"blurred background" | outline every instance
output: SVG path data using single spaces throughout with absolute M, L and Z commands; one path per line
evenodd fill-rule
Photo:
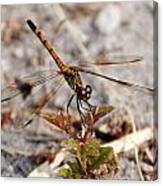
M 1 15 L 2 15 L 1 22 L 1 65 L 2 69 L 1 78 L 2 89 L 9 82 L 13 81 L 15 77 L 20 77 L 42 69 L 57 68 L 51 57 L 28 27 L 26 23 L 26 19 L 31 19 L 38 24 L 41 29 L 45 32 L 48 39 L 53 45 L 57 51 L 67 64 L 80 64 L 80 58 L 90 58 L 93 62 L 102 55 L 106 56 L 113 55 L 137 55 L 143 57 L 143 62 L 130 65 L 122 65 L 114 67 L 109 66 L 92 68 L 91 70 L 122 80 L 131 82 L 148 87 L 154 88 L 153 70 L 155 63 L 153 59 L 153 1 L 148 2 L 142 1 L 140 2 L 117 2 L 81 4 L 80 3 L 58 4 L 22 5 L 3 5 Z M 2 104 L 2 147 L 1 168 L 2 176 L 26 176 L 35 166 L 24 157 L 26 156 L 38 152 L 53 145 L 57 147 L 57 142 L 65 137 L 59 132 L 51 129 L 44 120 L 38 118 L 29 126 L 22 130 L 17 130 L 11 125 L 12 121 L 6 117 L 7 114 L 14 118 L 19 112 L 15 111 L 21 101 L 21 97 L 8 103 Z M 94 105 L 108 104 L 112 105 L 116 108 L 128 107 L 134 116 L 137 130 L 148 126 L 155 127 L 153 108 L 153 97 L 143 92 L 120 86 L 103 79 L 102 79 L 83 74 L 82 77 L 85 83 L 90 83 L 93 89 L 93 94 L 90 102 Z M 121 168 L 117 179 L 139 179 L 135 161 L 132 158 L 132 152 L 121 156 L 120 162 Z M 59 109 L 64 110 L 72 93 L 69 87 L 65 84 L 58 92 L 54 99 L 50 102 L 49 109 Z M 49 86 L 45 85 L 42 90 L 48 90 L 51 86 L 56 86 L 52 82 Z M 14 155 L 8 154 L 2 149 L 10 149 Z M 76 112 L 74 101 L 71 107 L 71 111 Z M 60 24 L 63 19 L 69 20 L 64 25 Z

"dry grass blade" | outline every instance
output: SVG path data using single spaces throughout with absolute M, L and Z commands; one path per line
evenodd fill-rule
M 107 143 L 101 146 L 106 147 L 113 147 L 113 148 L 116 154 L 117 153 L 126 152 L 133 149 L 134 148 L 139 146 L 145 142 L 150 140 L 153 139 L 153 129 L 149 127 L 147 128 L 146 128 L 142 130 L 129 134 L 119 139 L 112 142 Z
M 135 158 L 138 169 L 139 175 L 141 180 L 144 181 L 144 177 L 142 172 L 139 160 L 139 156 L 138 155 L 139 151 L 138 146 L 135 146 L 134 150 L 135 152 Z M 134 121 L 133 114 L 132 116 L 131 111 L 130 113 L 128 108 L 128 112 L 130 116 L 131 122 L 133 133 L 136 133 L 136 125 Z

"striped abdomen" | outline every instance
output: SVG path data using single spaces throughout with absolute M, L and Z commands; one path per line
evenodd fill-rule
M 37 27 L 31 20 L 27 20 L 27 23 L 28 25 L 35 34 L 39 39 L 41 42 L 45 47 L 48 51 L 57 64 L 61 71 L 63 71 L 63 70 L 65 66 L 65 65 L 62 60 L 52 46 L 46 39 L 42 31 L 38 28 Z

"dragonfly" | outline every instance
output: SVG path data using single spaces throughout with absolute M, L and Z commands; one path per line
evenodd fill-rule
M 76 98 L 76 103 L 77 109 L 82 119 L 83 115 L 82 109 L 90 111 L 94 106 L 90 104 L 90 100 L 92 93 L 92 87 L 88 84 L 84 85 L 83 81 L 82 81 L 80 73 L 89 74 L 101 78 L 105 79 L 123 86 L 130 87 L 135 87 L 140 90 L 147 91 L 147 93 L 153 94 L 153 89 L 148 87 L 142 86 L 125 81 L 120 80 L 115 78 L 104 75 L 101 73 L 97 73 L 83 66 L 75 65 L 69 65 L 64 62 L 57 52 L 52 46 L 52 45 L 46 38 L 44 33 L 32 20 L 28 19 L 27 24 L 43 45 L 47 50 L 57 65 L 59 70 L 52 69 L 36 72 L 28 76 L 21 78 L 16 78 L 15 81 L 2 90 L 2 97 L 1 101 L 4 102 L 8 101 L 19 95 L 22 95 L 23 100 L 26 100 L 30 95 L 34 87 L 41 85 L 51 80 L 56 79 L 62 76 L 69 86 L 73 91 L 73 93 L 69 100 L 67 104 L 66 110 L 69 115 L 69 108 L 75 96 Z M 136 56 L 132 56 L 127 59 L 123 59 L 120 61 L 113 60 L 108 62 L 104 61 L 100 63 L 90 63 L 93 65 L 107 65 L 132 64 L 141 61 L 143 57 Z M 35 106 L 35 110 L 33 112 L 33 116 L 51 99 L 62 84 L 62 83 L 57 86 L 52 88 L 50 92 L 41 100 L 39 105 Z M 25 126 L 31 123 L 32 119 L 29 119 L 24 126 Z M 84 105 L 87 106 L 88 107 L 84 107 Z M 58 80 L 61 81 L 61 79 Z

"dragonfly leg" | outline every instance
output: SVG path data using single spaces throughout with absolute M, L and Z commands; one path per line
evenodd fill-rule
M 26 121 L 23 125 L 21 124 L 16 124 L 14 127 L 17 129 L 23 129 L 32 123 L 32 122 L 34 118 L 32 116 L 30 119 Z
M 81 108 L 87 111 L 90 111 L 90 107 L 88 108 L 84 107 L 82 103 L 82 100 L 79 100 L 79 101 Z
M 82 122 L 84 122 L 85 118 L 85 117 L 80 108 L 81 104 L 80 100 L 77 96 L 77 109 L 81 118 Z
M 23 128 L 24 128 L 30 124 L 32 123 L 33 119 L 32 117 L 31 119 L 30 119 L 26 122 L 24 123 Z
M 69 108 L 72 101 L 75 95 L 74 93 L 70 98 L 68 102 L 66 110 L 68 115 L 69 115 Z
M 95 106 L 91 104 L 87 101 L 83 101 L 88 105 L 89 109 L 90 112 L 92 109 L 96 107 L 97 106 Z

